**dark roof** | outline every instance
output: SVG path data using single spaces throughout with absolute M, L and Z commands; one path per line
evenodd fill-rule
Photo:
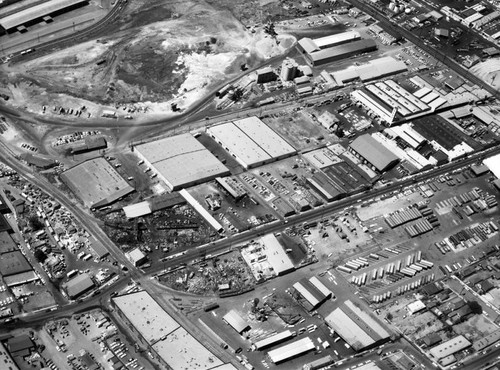
M 11 213 L 11 211 L 2 194 L 0 192 L 0 213 L 4 214 Z
M 397 163 L 398 157 L 392 152 L 386 148 L 380 143 L 367 133 L 356 138 L 350 145 L 350 147 L 374 166 L 378 171 L 382 172 L 393 164 Z
M 11 353 L 26 350 L 28 350 L 35 347 L 35 345 L 27 334 L 21 334 L 21 335 L 11 338 L 7 341 L 7 345 L 9 350 Z
M 439 285 L 435 283 L 432 283 L 425 285 L 422 289 L 427 295 L 432 296 L 433 296 L 443 291 L 443 288 Z
M 84 273 L 68 281 L 66 287 L 67 292 L 70 298 L 76 298 L 81 295 L 90 290 L 94 285 L 94 283 L 88 274 Z
M 8 232 L 4 231 L 0 233 L 0 254 L 11 252 L 17 250 L 17 246 Z
M 6 253 L 0 255 L 0 274 L 4 276 L 8 276 L 24 272 L 31 271 L 32 267 L 20 251 L 14 251 Z
M 489 280 L 483 280 L 478 284 L 480 289 L 485 293 L 489 291 L 495 287 Z
M 52 159 L 44 158 L 39 155 L 36 156 L 31 153 L 24 153 L 20 156 L 22 160 L 23 160 L 29 164 L 40 168 L 49 168 L 54 166 L 58 163 Z
M 346 194 L 345 190 L 339 187 L 335 186 L 330 182 L 328 177 L 322 173 L 318 172 L 311 177 L 307 179 L 308 183 L 323 197 L 328 201 L 332 201 L 340 198 Z
M 310 53 L 309 55 L 312 61 L 315 62 L 327 59 L 334 58 L 341 58 L 345 56 L 351 55 L 354 53 L 360 53 L 366 50 L 376 49 L 377 45 L 375 41 L 371 39 L 363 39 L 336 46 L 318 51 Z
M 185 198 L 181 196 L 178 192 L 174 192 L 170 193 L 167 193 L 148 199 L 148 203 L 150 204 L 151 210 L 153 212 L 161 210 L 167 208 L 172 207 L 179 204 L 185 204 L 186 202 Z
M 0 213 L 0 232 L 5 231 L 12 231 L 12 227 L 11 226 L 6 219 L 4 215 Z

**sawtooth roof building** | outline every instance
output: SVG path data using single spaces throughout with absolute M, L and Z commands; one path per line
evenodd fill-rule
M 219 176 L 227 175 L 230 173 L 227 167 L 225 166 L 207 149 L 195 138 L 190 133 L 186 133 L 180 135 L 169 137 L 156 141 L 135 146 L 137 154 L 145 163 L 149 167 L 166 183 L 171 190 L 175 190 L 212 180 Z
M 389 169 L 399 162 L 399 160 L 397 156 L 386 148 L 369 134 L 365 134 L 358 137 L 349 145 L 349 149 L 359 157 L 363 158 L 367 162 L 371 164 L 377 171 L 382 172 Z
M 11 14 L 4 16 L 0 18 L 0 25 L 5 31 L 9 32 L 14 31 L 20 27 L 30 25 L 38 22 L 43 18 L 79 7 L 88 4 L 90 0 L 53 0 L 45 2 L 40 2 L 36 5 L 15 11 Z

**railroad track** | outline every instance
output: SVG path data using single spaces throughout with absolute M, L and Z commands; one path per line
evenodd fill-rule
M 55 48 L 71 46 L 77 42 L 81 42 L 94 37 L 101 33 L 111 26 L 110 23 L 114 21 L 123 11 L 126 7 L 128 0 L 118 0 L 117 2 L 108 14 L 100 20 L 86 29 L 73 34 L 61 37 L 57 39 L 38 44 L 31 53 L 22 55 L 19 53 L 13 56 L 9 64 L 15 64 L 40 57 L 41 56 L 47 54 Z

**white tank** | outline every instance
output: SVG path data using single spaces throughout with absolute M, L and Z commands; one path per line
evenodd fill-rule
M 411 8 L 406 8 L 405 11 L 406 14 L 410 14 L 412 10 Z
M 389 8 L 391 11 L 395 11 L 394 10 L 396 6 L 396 4 L 392 2 L 389 4 Z

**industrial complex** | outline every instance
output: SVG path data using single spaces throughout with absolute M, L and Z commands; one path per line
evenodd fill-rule
M 493 370 L 500 367 L 500 79 L 500 4 L 479 0 L 473 2 L 322 0 L 255 2 L 20 0 L 0 1 L 0 258 L 0 370 L 197 370 L 328 370 Z

